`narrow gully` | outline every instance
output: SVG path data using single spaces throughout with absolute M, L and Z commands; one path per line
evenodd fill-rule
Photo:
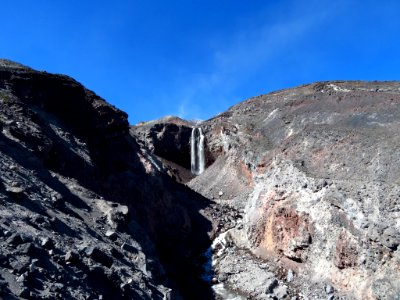
M 246 298 L 240 295 L 228 287 L 222 282 L 215 284 L 213 282 L 215 277 L 214 268 L 218 263 L 219 260 L 223 258 L 227 243 L 226 236 L 230 230 L 227 231 L 220 233 L 213 241 L 211 245 L 204 254 L 206 261 L 203 267 L 204 271 L 202 278 L 204 280 L 210 284 L 212 289 L 217 297 L 217 299 L 228 300 L 246 300 Z

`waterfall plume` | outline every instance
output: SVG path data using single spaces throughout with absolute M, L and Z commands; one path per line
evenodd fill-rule
M 197 175 L 201 174 L 204 170 L 205 166 L 204 143 L 204 136 L 200 127 L 194 127 L 192 131 L 191 138 L 191 172 L 196 175 Z

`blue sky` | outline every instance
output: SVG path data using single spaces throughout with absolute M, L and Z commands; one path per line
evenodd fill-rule
M 250 97 L 280 89 L 321 80 L 348 79 L 375 80 L 399 80 L 400 60 L 400 1 L 340 0 L 284 0 L 280 1 L 256 0 L 173 0 L 165 1 L 145 0 L 83 1 L 40 0 L 32 1 L 6 0 L 2 2 L 0 57 L 14 60 L 40 70 L 70 75 L 114 105 L 127 112 L 131 123 L 159 118 L 165 115 L 176 115 L 189 119 L 207 119 Z

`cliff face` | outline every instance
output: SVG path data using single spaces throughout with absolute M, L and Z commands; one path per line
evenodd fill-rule
M 278 298 L 288 296 L 333 298 L 342 296 L 359 299 L 394 299 L 400 295 L 400 217 L 400 151 L 400 82 L 355 82 L 337 81 L 316 83 L 252 98 L 211 119 L 199 124 L 206 136 L 208 166 L 204 173 L 188 182 L 189 186 L 206 197 L 239 212 L 242 219 L 214 220 L 215 226 L 231 228 L 226 236 L 228 248 L 222 256 L 215 255 L 216 263 L 214 270 L 216 280 L 253 298 L 262 299 L 270 295 Z M 276 282 L 270 276 L 268 272 L 275 274 Z
M 130 132 L 134 136 L 147 148 L 162 161 L 163 165 L 168 169 L 167 171 L 169 175 L 179 182 L 186 182 L 193 178 L 193 176 L 190 172 L 190 141 L 192 128 L 194 124 L 188 121 L 175 117 L 170 116 L 161 119 L 144 123 L 141 123 L 135 126 L 131 126 Z
M 220 174 L 218 164 L 211 165 L 207 171 L 189 184 L 206 195 L 215 195 L 215 186 L 222 190 L 232 204 L 244 208 L 244 228 L 247 246 L 253 253 L 267 260 L 278 258 L 282 266 L 287 270 L 291 269 L 299 279 L 294 286 L 302 280 L 317 283 L 324 282 L 343 294 L 360 299 L 392 299 L 400 293 L 399 269 L 400 253 L 398 248 L 400 241 L 400 176 L 398 172 L 400 165 L 400 82 L 328 82 L 309 85 L 254 98 L 235 106 L 224 114 L 201 124 L 207 132 L 208 144 L 219 161 L 224 159 L 226 176 Z M 231 184 L 226 181 L 234 173 L 235 180 L 252 190 L 244 203 L 240 190 L 230 188 Z
M 56 299 L 98 299 L 101 295 L 105 299 L 154 299 L 190 297 L 193 292 L 188 287 L 188 281 L 197 289 L 194 297 L 208 294 L 207 287 L 202 285 L 193 266 L 194 256 L 209 243 L 207 232 L 211 230 L 210 222 L 200 213 L 208 204 L 208 200 L 170 179 L 160 162 L 130 135 L 126 114 L 111 105 L 69 77 L 39 72 L 12 62 L 0 60 L 0 248 L 0 298 Z

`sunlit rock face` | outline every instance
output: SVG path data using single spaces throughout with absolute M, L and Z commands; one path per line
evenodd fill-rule
M 211 119 L 197 124 L 189 124 L 190 132 L 185 141 L 190 145 L 187 153 L 196 159 L 201 138 L 204 134 L 204 143 L 206 171 L 196 176 L 186 176 L 186 185 L 214 202 L 212 223 L 214 232 L 226 232 L 224 250 L 211 255 L 213 281 L 252 299 L 280 298 L 305 298 L 396 299 L 400 294 L 399 270 L 400 264 L 400 150 L 400 82 L 331 81 L 315 83 L 252 98 L 236 105 Z M 177 179 L 192 170 L 175 167 Z M 194 173 L 198 173 L 198 159 L 195 163 Z
M 207 167 L 207 171 L 188 182 L 190 187 L 208 197 L 243 211 L 243 225 L 231 232 L 232 239 L 239 247 L 245 247 L 271 266 L 278 260 L 277 274 L 282 273 L 279 268 L 283 268 L 285 274 L 290 271 L 295 279 L 287 283 L 289 290 L 302 291 L 302 295 L 343 295 L 359 299 L 393 299 L 400 294 L 399 270 L 400 262 L 400 172 L 400 82 L 354 82 L 339 81 L 316 83 L 252 98 L 201 124 L 210 154 L 215 162 Z M 246 290 L 246 283 L 233 281 L 233 276 L 223 276 L 224 280 L 239 290 Z M 246 267 L 234 271 L 246 278 Z M 221 274 L 225 274 L 223 268 L 215 267 Z M 255 297 L 263 298 L 261 290 Z M 384 282 L 384 288 L 378 288 Z

